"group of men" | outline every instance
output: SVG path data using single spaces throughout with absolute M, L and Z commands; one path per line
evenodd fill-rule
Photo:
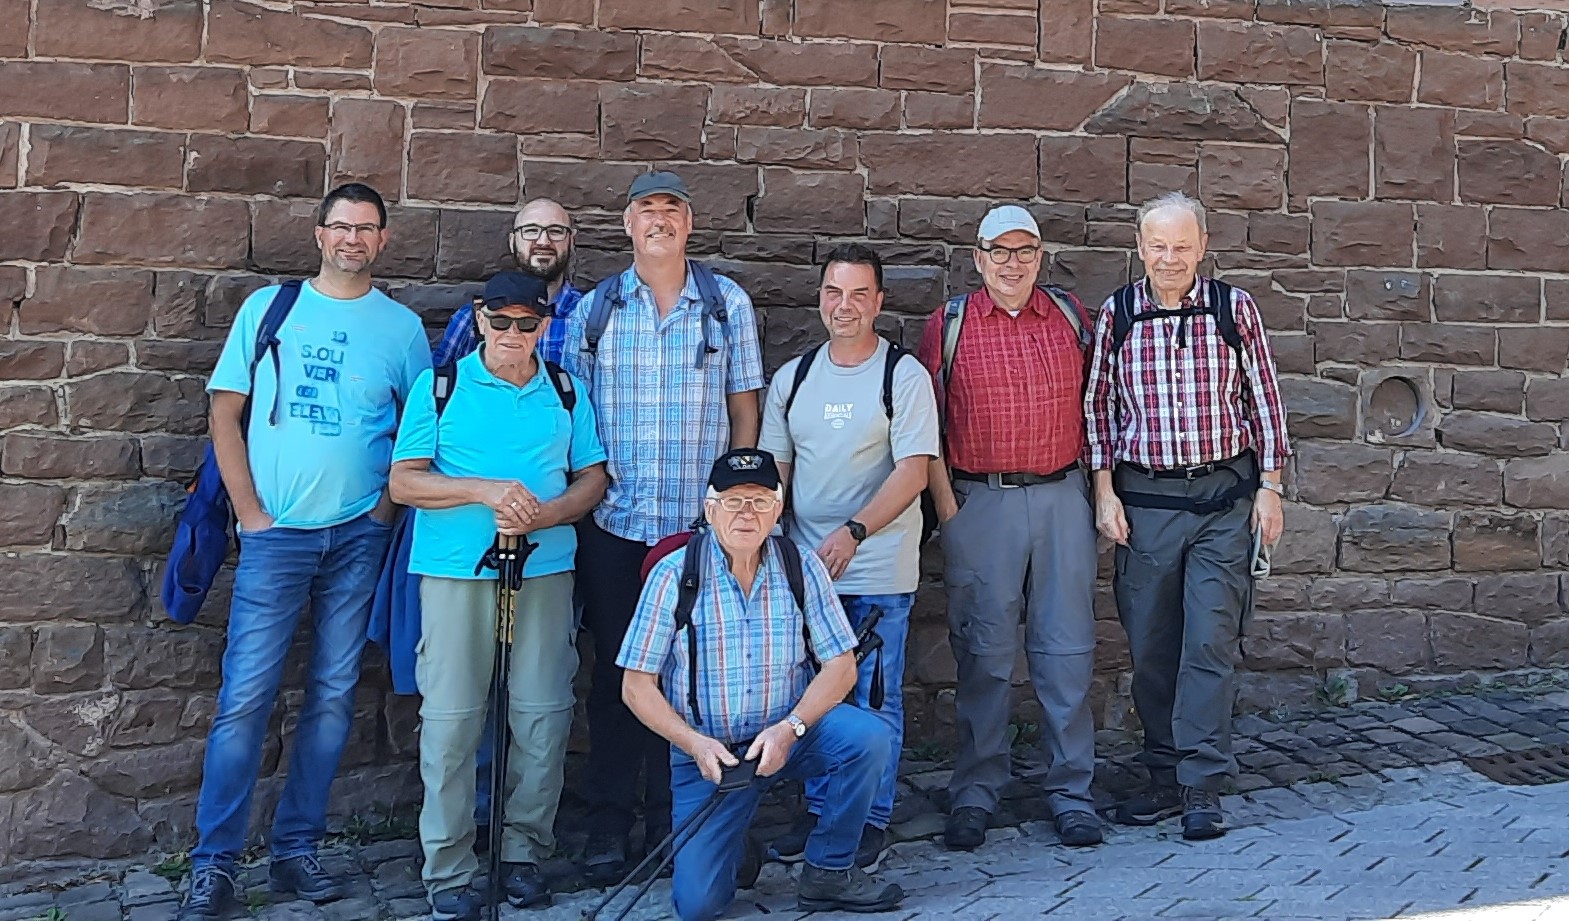
M 1243 291 L 1198 275 L 1207 240 L 1203 207 L 1176 193 L 1140 208 L 1137 242 L 1147 275 L 1113 294 L 1093 321 L 1071 293 L 1039 284 L 1046 253 L 1036 221 L 1020 206 L 995 207 L 979 225 L 973 259 L 984 285 L 935 308 L 913 356 L 875 331 L 884 298 L 882 261 L 868 245 L 839 244 L 822 259 L 818 306 L 828 339 L 778 370 L 766 392 L 753 304 L 739 284 L 687 258 L 692 196 L 678 175 L 652 171 L 631 183 L 623 218 L 633 263 L 584 294 L 566 281 L 577 229 L 557 203 L 536 199 L 518 213 L 508 241 L 517 263 L 453 316 L 433 356 L 417 315 L 372 288 L 372 267 L 390 234 L 381 197 L 360 183 L 333 189 L 316 214 L 321 271 L 305 283 L 265 362 L 256 335 L 280 288 L 258 290 L 243 305 L 210 383 L 213 440 L 241 543 L 219 698 L 206 755 L 185 921 L 220 916 L 231 904 L 262 747 L 296 621 L 309 602 L 315 637 L 292 759 L 270 838 L 272 887 L 323 902 L 345 891 L 316 858 L 332 780 L 349 733 L 358 664 L 374 606 L 399 689 L 420 692 L 423 876 L 435 921 L 478 918 L 476 826 L 492 813 L 478 798 L 490 758 L 506 764 L 500 857 L 507 900 L 526 908 L 551 900 L 539 866 L 553 854 L 580 626 L 593 636 L 585 875 L 606 884 L 628 869 L 640 813 L 645 850 L 700 811 L 707 817 L 677 841 L 672 900 L 682 921 L 716 918 L 734 898 L 761 788 L 774 776 L 805 780 L 807 811 L 768 848 L 777 860 L 801 862 L 801 907 L 875 912 L 896 907 L 904 894 L 871 878 L 886 848 L 903 737 L 905 648 L 923 541 L 935 525 L 943 547 L 959 736 L 944 842 L 955 850 L 979 847 L 1009 776 L 1009 690 L 1020 641 L 1044 715 L 1045 789 L 1064 845 L 1095 846 L 1103 837 L 1091 794 L 1094 725 L 1090 709 L 1097 532 L 1116 545 L 1115 596 L 1129 640 L 1150 788 L 1117 809 L 1119 821 L 1150 824 L 1180 813 L 1186 838 L 1224 833 L 1217 791 L 1229 772 L 1232 652 L 1250 596 L 1253 556 L 1281 533 L 1280 474 L 1288 450 L 1273 360 L 1256 305 Z M 479 564 L 498 536 L 528 540 L 506 700 L 488 700 L 496 631 L 495 574 Z M 510 728 L 507 753 L 485 751 L 487 708 Z M 709 804 L 723 778 L 744 767 L 759 779 Z M 650 548 L 695 529 L 686 545 L 660 558 Z

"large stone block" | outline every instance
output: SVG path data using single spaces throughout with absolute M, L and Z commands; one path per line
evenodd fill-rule
M 17 341 L 0 341 L 0 378 L 11 380 L 44 380 L 60 376 L 64 370 L 65 352 L 64 343 L 44 341 L 21 340 Z
M 1415 233 L 1414 213 L 1411 205 L 1391 202 L 1347 202 L 1319 201 L 1312 204 L 1312 254 L 1315 263 L 1322 265 L 1363 265 L 1401 267 L 1412 265 Z
M 1298 98 L 1291 102 L 1287 184 L 1293 200 L 1304 200 L 1311 196 L 1333 196 L 1360 199 L 1368 195 L 1369 173 L 1368 158 L 1363 156 L 1346 156 L 1345 151 L 1367 151 L 1372 140 L 1371 110 L 1366 106 L 1327 102 Z
M 55 392 L 47 386 L 0 386 L 0 430 L 29 425 L 52 426 L 58 424 L 58 410 Z
M 1514 55 L 1519 43 L 1518 20 L 1516 14 L 1502 10 L 1486 12 L 1436 5 L 1432 6 L 1391 6 L 1386 21 L 1386 31 L 1390 37 L 1403 42 L 1476 55 L 1488 54 L 1506 57 Z
M 866 130 L 897 130 L 900 126 L 901 96 L 898 92 L 883 89 L 852 88 L 848 89 L 821 89 L 813 91 L 808 106 L 808 124 L 815 128 L 840 128 Z
M 516 203 L 520 188 L 516 140 L 512 136 L 427 132 L 414 132 L 409 141 L 408 194 L 414 198 L 435 201 L 463 201 Z
M 1198 29 L 1198 75 L 1201 80 L 1213 80 L 1244 84 L 1294 84 L 1318 86 L 1324 83 L 1323 40 L 1319 29 L 1302 26 L 1289 26 L 1218 22 L 1200 22 Z
M 1536 116 L 1569 117 L 1569 72 L 1559 65 L 1515 62 L 1506 64 L 1506 106 L 1509 111 L 1523 115 Z
M 1569 455 L 1554 454 L 1546 457 L 1512 459 L 1505 462 L 1504 477 L 1504 500 L 1507 505 L 1531 509 L 1569 509 Z
M 1463 613 L 1434 612 L 1429 617 L 1430 641 L 1433 651 L 1433 665 L 1441 669 L 1509 669 L 1523 667 L 1526 663 L 1530 632 L 1525 625 L 1495 618 Z
M 1286 160 L 1284 149 L 1217 144 L 1206 144 L 1201 148 L 1198 169 L 1200 199 L 1209 207 L 1272 210 L 1280 207 L 1285 188 Z
M 1390 487 L 1394 473 L 1392 449 L 1353 444 L 1304 440 L 1293 445 L 1295 454 L 1294 483 L 1300 500 L 1318 505 L 1383 499 Z
M 436 255 L 436 273 L 440 278 L 482 280 L 496 272 L 514 266 L 514 261 L 509 249 L 507 237 L 513 225 L 513 213 L 509 210 L 467 210 L 445 209 L 440 212 L 439 233 Z
M 1561 618 L 1532 630 L 1530 638 L 1530 660 L 1532 665 L 1539 667 L 1563 667 L 1569 664 L 1569 618 Z
M 1121 138 L 1073 136 L 1042 136 L 1039 143 L 1039 194 L 1048 200 L 1102 203 L 1126 201 L 1128 196 L 1127 175 L 1127 142 Z
M 836 129 L 813 130 L 809 129 L 765 127 L 742 127 L 737 132 L 736 159 L 745 162 L 785 165 L 801 169 L 853 169 L 856 164 L 858 147 L 854 133 Z
M 90 625 L 64 624 L 46 624 L 37 628 L 32 653 L 32 689 L 38 694 L 53 694 L 95 689 L 102 685 L 104 678 L 104 662 L 102 636 L 98 627 Z
M 187 628 L 176 629 L 168 626 L 117 625 L 105 627 L 106 661 L 111 684 L 119 690 L 167 689 L 172 690 L 215 689 L 219 681 L 223 644 L 222 632 Z
M 935 48 L 916 45 L 888 44 L 882 46 L 880 54 L 880 85 L 889 89 L 928 91 L 952 94 L 972 92 L 975 86 L 974 62 L 975 54 L 972 50 L 963 48 Z
M 1488 240 L 1488 267 L 1493 269 L 1560 272 L 1569 271 L 1569 248 L 1564 247 L 1564 241 L 1569 238 L 1569 211 L 1496 207 L 1490 213 Z
M 0 260 L 57 261 L 64 258 L 79 210 L 78 193 L 65 191 L 38 192 L 32 191 L 0 191 L 0 225 L 8 229 L 0 241 Z
M 1504 457 L 1538 456 L 1548 454 L 1557 446 L 1557 427 L 1546 423 L 1532 422 L 1503 414 L 1462 411 L 1450 412 L 1438 425 L 1439 440 L 1445 447 Z
M 757 231 L 789 231 L 809 228 L 816 233 L 858 235 L 865 233 L 864 199 L 865 195 L 865 178 L 857 174 L 830 172 L 801 172 L 780 168 L 767 168 L 763 171 L 762 192 L 755 205 L 754 224 Z
M 1356 572 L 1411 571 L 1430 571 L 1448 569 L 1451 561 L 1450 536 L 1450 517 L 1448 513 L 1395 504 L 1377 504 L 1351 508 L 1341 520 L 1340 568 Z
M 0 484 L 0 500 L 7 512 L 0 520 L 0 546 L 35 546 L 48 545 L 65 504 L 65 493 L 60 487 L 26 483 Z M 7 440 L 17 436 L 7 435 Z
M 602 121 L 601 156 L 607 159 L 697 159 L 701 156 L 703 128 L 708 104 L 708 88 L 698 85 L 622 84 L 602 87 L 600 99 L 600 117 Z
M 137 67 L 132 76 L 132 91 L 135 123 L 159 128 L 213 130 L 235 132 L 245 131 L 249 124 L 247 83 L 244 70 L 238 67 Z
M 1421 203 L 1417 205 L 1417 227 L 1416 231 L 1417 265 L 1421 267 L 1438 267 L 1462 269 L 1482 269 L 1486 267 L 1486 209 L 1478 206 L 1458 206 Z
M 868 0 L 849 6 L 834 0 L 796 0 L 793 33 L 800 36 L 818 38 L 846 38 L 921 44 L 940 44 L 947 38 L 946 6 L 922 0 Z M 741 6 L 755 6 L 749 3 L 737 3 Z
M 1466 365 L 1494 365 L 1497 354 L 1497 334 L 1494 329 L 1482 326 L 1469 326 L 1450 323 L 1433 324 L 1425 323 L 1406 323 L 1401 325 L 1400 357 L 1405 360 L 1435 362 Z
M 643 36 L 639 72 L 645 78 L 713 83 L 732 82 L 747 83 L 755 80 L 755 75 L 732 57 L 711 39 L 687 35 L 649 34 Z
M 31 679 L 32 628 L 26 625 L 0 626 L 0 689 L 10 690 L 25 687 Z M 0 781 L 0 792 L 7 792 L 4 781 Z M 0 733 L 5 732 L 5 723 L 0 722 Z M 3 745 L 0 750 L 13 750 L 10 745 Z M 0 764 L 0 773 L 6 769 Z
M 711 88 L 709 117 L 713 122 L 756 127 L 799 127 L 804 125 L 806 110 L 806 93 L 805 89 L 717 85 Z
M 176 793 L 196 790 L 200 784 L 205 741 L 199 739 L 178 742 L 152 749 L 113 751 L 86 765 L 86 774 L 100 787 L 115 795 L 138 801 L 169 796 Z
M 1461 611 L 1472 611 L 1475 586 L 1471 579 L 1450 577 L 1395 579 L 1390 598 L 1396 607 L 1436 610 Z
M 69 0 L 39 0 L 35 8 L 33 39 L 35 54 L 40 57 L 124 61 L 189 62 L 200 54 L 203 26 L 203 5 L 193 0 L 173 0 L 146 6 L 124 3 L 85 4 Z
M 316 139 L 327 138 L 330 113 L 330 100 L 323 97 L 295 96 L 267 94 L 255 97 L 250 116 L 250 129 L 253 133 Z
M 1569 328 L 1559 327 L 1522 326 L 1499 329 L 1499 363 L 1501 367 L 1555 374 L 1561 374 L 1569 357 Z
M 1346 273 L 1345 298 L 1346 315 L 1354 320 L 1431 320 L 1431 276 L 1421 273 L 1367 270 L 1351 270 Z M 1386 329 L 1394 332 L 1396 327 L 1372 327 Z
M 197 192 L 227 192 L 285 197 L 318 197 L 326 192 L 324 185 L 326 151 L 322 143 L 311 141 L 253 137 L 194 136 L 190 146 L 191 164 L 187 174 L 187 189 Z
M 1511 274 L 1476 275 L 1442 274 L 1435 278 L 1433 303 L 1436 319 L 1441 322 L 1539 323 L 1542 319 L 1542 294 L 1540 278 Z
M 484 34 L 482 62 L 484 72 L 491 75 L 564 79 L 630 80 L 636 77 L 638 48 L 637 35 L 629 32 L 547 28 L 516 26 L 501 26 L 487 29 Z
M 377 189 L 385 198 L 394 199 L 401 197 L 404 165 L 404 138 L 406 115 L 404 107 L 390 100 L 339 98 L 333 101 L 329 127 L 329 179 L 334 185 L 350 181 L 364 182 Z
M 480 114 L 480 127 L 524 134 L 558 132 L 594 134 L 598 129 L 599 107 L 599 84 L 585 81 L 530 79 L 494 79 L 488 81 Z
M 126 371 L 106 373 L 72 382 L 65 389 L 72 425 L 103 431 L 154 432 L 160 431 L 175 434 L 199 434 L 206 430 L 206 399 L 202 381 L 192 378 L 173 379 L 161 374 Z
M 1448 110 L 1436 108 L 1383 106 L 1375 109 L 1374 162 L 1375 193 L 1381 198 L 1449 201 L 1453 198 L 1455 165 L 1454 117 Z M 1413 143 L 1413 138 L 1422 138 L 1422 143 Z
M 249 215 L 244 201 L 167 193 L 120 194 L 89 192 L 83 194 L 80 228 L 70 256 L 79 263 L 126 263 L 154 266 L 241 268 L 246 262 Z
M 1339 614 L 1295 614 L 1291 615 L 1261 615 L 1253 619 L 1241 643 L 1244 666 L 1259 670 L 1298 668 L 1326 668 L 1343 664 L 1345 660 L 1347 632 L 1345 618 Z
M 30 334 L 70 331 L 112 336 L 132 336 L 144 333 L 151 315 L 153 296 L 153 274 L 143 269 L 97 268 L 52 265 L 39 267 L 36 272 L 34 295 L 23 302 L 20 314 L 22 333 Z
M 1454 409 L 1496 412 L 1519 415 L 1524 407 L 1524 393 L 1526 385 L 1526 377 L 1521 371 L 1501 371 L 1475 370 L 1471 371 L 1457 371 L 1453 372 L 1451 403 Z
M 1161 18 L 1142 18 L 1103 16 L 1097 21 L 1094 60 L 1098 67 L 1132 71 L 1178 78 L 1192 78 L 1195 70 L 1195 27 L 1192 21 L 1173 17 Z
M 1290 502 L 1284 511 L 1285 525 L 1283 534 L 1272 555 L 1272 572 L 1277 574 L 1296 573 L 1326 573 L 1333 570 L 1336 558 L 1337 526 L 1332 512 Z
M 387 27 L 377 32 L 373 84 L 378 95 L 398 97 L 445 98 L 471 100 L 476 92 L 480 37 L 477 33 L 440 29 Z
M 1085 73 L 1044 69 L 1021 65 L 985 63 L 981 66 L 978 123 L 982 128 L 1020 128 L 1065 131 L 1078 128 L 1130 82 L 1126 76 L 1104 73 Z
M 1213 140 L 1278 143 L 1281 136 L 1268 125 L 1258 111 L 1240 96 L 1236 89 L 1215 84 L 1179 83 L 1136 83 L 1087 122 L 1086 129 L 1093 133 L 1169 139 Z
M 116 558 L 93 558 L 78 554 L 0 553 L 0 620 L 16 622 L 81 620 L 112 622 L 135 616 L 143 611 L 145 604 L 139 569 L 132 560 Z
M 128 117 L 130 93 L 130 70 L 126 65 L 46 61 L 0 61 L 0 115 L 114 124 L 124 124 Z
M 1427 617 L 1421 613 L 1397 611 L 1361 611 L 1348 613 L 1345 618 L 1347 635 L 1347 662 L 1352 665 L 1371 666 L 1391 674 L 1404 674 L 1427 665 L 1430 659 Z
M 1417 92 L 1417 101 L 1425 104 L 1482 110 L 1497 110 L 1505 100 L 1505 71 L 1503 62 L 1484 59 L 1463 53 L 1458 54 L 1424 50 L 1421 54 L 1422 69 Z
M 1558 157 L 1533 143 L 1517 140 L 1460 140 L 1458 166 L 1460 199 L 1469 203 L 1556 206 L 1559 202 L 1559 182 L 1562 172 Z
M 1537 520 L 1527 515 L 1515 515 L 1490 511 L 1461 511 L 1456 515 L 1453 539 L 1454 566 L 1457 571 L 1535 570 L 1542 564 L 1540 544 L 1540 526 Z M 1495 616 L 1507 616 L 1503 610 L 1489 604 L 1479 608 Z M 1553 606 L 1556 613 L 1556 590 L 1553 594 Z
M 1358 396 L 1356 388 L 1334 381 L 1318 379 L 1285 378 L 1279 383 L 1288 414 L 1288 430 L 1298 437 L 1323 437 L 1349 440 L 1355 436 L 1357 428 Z
M 1392 498 L 1429 505 L 1496 505 L 1501 501 L 1503 493 L 1502 465 L 1499 461 L 1473 454 L 1445 452 L 1406 451 L 1396 472 L 1390 492 Z
M 1027 134 L 960 135 L 954 134 L 917 136 L 893 134 L 867 134 L 861 140 L 861 161 L 866 167 L 871 192 L 887 194 L 944 195 L 971 195 L 1028 198 L 1037 192 L 1036 139 Z
M 0 760 L 0 794 L 32 789 L 50 778 L 48 748 L 11 719 L 0 719 L 0 748 L 7 752 L 7 757 Z
M 372 31 L 364 27 L 315 17 L 307 18 L 297 12 L 284 12 L 237 0 L 213 0 L 208 8 L 205 59 L 211 62 L 279 66 L 365 69 L 372 65 Z
M 1329 40 L 1326 47 L 1325 67 L 1326 95 L 1332 99 L 1377 102 L 1402 103 L 1411 102 L 1417 58 L 1417 53 L 1389 42 L 1371 43 L 1359 41 Z
M 93 183 L 180 189 L 184 183 L 185 137 L 177 133 L 105 129 L 97 127 L 41 124 L 33 126 L 30 132 L 31 147 L 27 163 L 27 184 L 32 185 L 58 185 L 68 183 Z
M 151 833 L 131 805 L 110 795 L 73 771 L 59 770 L 46 785 L 18 796 L 13 803 L 9 827 L 12 858 L 33 859 L 77 857 L 97 860 L 144 855 L 151 842 Z
M 7 475 L 36 479 L 114 479 L 139 477 L 142 472 L 136 440 L 125 436 L 111 436 L 80 438 L 49 433 L 20 431 L 5 435 L 0 460 L 0 471 Z
M 1475 610 L 1489 616 L 1516 621 L 1535 627 L 1562 615 L 1557 573 L 1531 573 L 1519 572 L 1479 576 L 1477 580 Z M 1503 539 L 1518 545 L 1529 541 L 1534 552 L 1536 533 L 1534 519 L 1520 515 L 1514 526 L 1515 533 Z M 1504 549 L 1494 569 L 1508 569 L 1507 560 L 1511 551 L 1517 558 L 1524 555 L 1518 550 Z M 1503 529 L 1509 529 L 1508 516 L 1500 514 L 1493 516 Z M 1457 545 L 1460 534 L 1457 527 Z
M 173 525 L 187 498 L 185 490 L 179 483 L 154 481 L 121 486 L 93 486 L 79 489 L 77 505 L 62 522 L 65 548 L 70 550 L 150 555 L 167 551 L 173 536 Z

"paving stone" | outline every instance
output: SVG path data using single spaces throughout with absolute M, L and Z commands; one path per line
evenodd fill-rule
M 1506 751 L 1518 752 L 1540 747 L 1540 742 L 1527 736 L 1514 732 L 1506 732 L 1484 737 L 1485 741 L 1498 745 Z
M 1405 732 L 1419 735 L 1434 732 L 1440 732 L 1446 729 L 1445 725 L 1425 716 L 1415 716 L 1393 723 L 1392 728 Z

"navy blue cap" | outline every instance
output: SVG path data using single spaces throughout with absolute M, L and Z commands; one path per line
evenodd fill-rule
M 657 194 L 668 194 L 688 203 L 691 201 L 691 196 L 683 180 L 673 172 L 665 171 L 656 171 L 639 175 L 631 184 L 628 194 L 628 203 Z
M 765 450 L 753 448 L 742 448 L 727 452 L 716 459 L 711 471 L 708 485 L 718 493 L 742 485 L 756 485 L 772 490 L 779 490 L 781 483 L 781 477 L 773 455 Z
M 549 316 L 552 312 L 547 285 L 543 280 L 531 274 L 517 271 L 503 271 L 492 277 L 485 285 L 482 301 L 484 308 L 495 310 L 510 306 L 526 307 L 541 316 Z

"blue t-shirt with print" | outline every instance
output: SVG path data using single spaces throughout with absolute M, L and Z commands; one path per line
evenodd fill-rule
M 254 391 L 249 375 L 258 327 L 279 287 L 271 285 L 249 295 L 239 311 L 207 389 L 252 394 L 252 412 L 247 437 L 250 471 L 261 506 L 278 527 L 320 529 L 349 521 L 374 509 L 386 485 L 400 406 L 406 401 L 417 376 L 430 367 L 430 347 L 419 316 L 376 289 L 348 301 L 320 294 L 308 280 L 278 333 L 277 373 L 269 356 L 258 363 Z
M 431 471 L 440 475 L 518 481 L 543 503 L 561 496 L 569 486 L 569 474 L 604 462 L 607 457 L 598 436 L 594 409 L 581 382 L 574 378 L 575 408 L 568 412 L 540 363 L 535 375 L 522 387 L 500 379 L 484 366 L 482 348 L 459 359 L 449 401 L 439 418 L 436 413 L 431 371 L 420 376 L 403 416 L 393 460 L 429 459 Z M 493 510 L 482 504 L 464 504 L 448 509 L 416 509 L 409 572 L 419 575 L 459 579 L 494 578 L 494 572 L 475 573 L 476 564 L 494 542 L 497 529 Z M 531 578 L 572 570 L 576 544 L 576 529 L 566 523 L 529 534 L 537 546 L 525 565 L 525 576 Z

